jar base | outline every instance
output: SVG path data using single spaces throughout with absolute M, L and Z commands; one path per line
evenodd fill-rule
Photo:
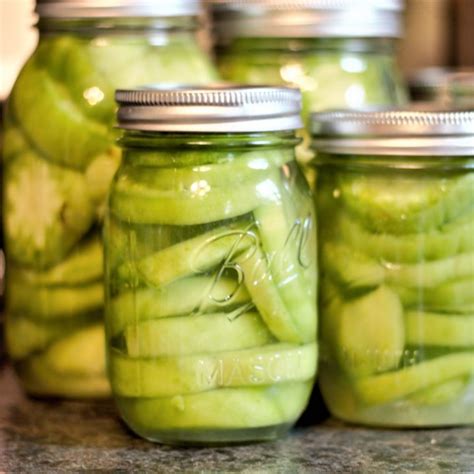
M 275 440 L 284 437 L 292 427 L 293 423 L 284 424 L 264 427 L 232 429 L 220 429 L 216 430 L 203 428 L 195 429 L 153 430 L 147 430 L 140 427 L 134 427 L 131 423 L 129 426 L 134 433 L 152 442 L 168 445 L 179 446 L 193 446 L 202 447 L 249 444 Z
M 467 383 L 462 393 L 446 402 L 437 404 L 429 404 L 417 403 L 409 399 L 402 399 L 382 405 L 369 405 L 361 403 L 351 389 L 349 384 L 333 373 L 329 374 L 323 369 L 320 374 L 320 383 L 323 397 L 332 416 L 348 423 L 372 427 L 401 429 L 420 428 L 435 428 L 474 425 L 474 379 Z

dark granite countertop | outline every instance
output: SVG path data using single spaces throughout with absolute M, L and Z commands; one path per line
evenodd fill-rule
M 312 425 L 298 427 L 285 439 L 275 442 L 233 447 L 211 448 L 175 448 L 156 445 L 139 439 L 130 433 L 118 419 L 110 402 L 60 402 L 31 400 L 24 397 L 10 368 L 5 366 L 0 369 L 0 472 L 21 472 L 50 473 L 74 470 L 104 470 L 124 472 L 161 472 L 166 473 L 193 472 L 301 473 L 312 472 L 444 472 L 457 473 L 474 472 L 474 428 L 466 428 L 435 430 L 371 430 L 348 426 L 331 419 Z

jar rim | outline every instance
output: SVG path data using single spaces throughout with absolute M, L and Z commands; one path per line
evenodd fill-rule
M 168 17 L 191 16 L 198 16 L 200 12 L 200 2 L 197 0 L 166 0 L 165 2 L 153 0 L 39 0 L 37 2 L 36 11 L 41 18 L 73 19 L 84 18 L 112 18 L 135 17 Z
M 311 118 L 311 130 L 314 148 L 323 152 L 342 154 L 366 154 L 394 156 L 474 156 L 474 110 L 468 109 L 443 107 L 434 105 L 423 104 L 404 109 L 400 108 L 369 110 L 343 110 L 314 113 Z
M 301 94 L 298 89 L 287 87 L 263 86 L 249 86 L 226 84 L 220 83 L 206 86 L 162 85 L 129 90 L 120 90 L 116 92 L 116 100 L 119 104 L 118 117 L 119 128 L 128 130 L 182 132 L 222 133 L 268 132 L 273 131 L 295 130 L 303 127 L 300 114 L 301 110 Z
M 238 37 L 289 37 L 298 38 L 305 37 L 374 38 L 399 38 L 402 33 L 402 15 L 404 8 L 404 0 L 363 0 L 356 2 L 349 0 L 244 0 L 237 1 L 224 0 L 207 0 L 214 20 L 217 41 L 222 44 Z

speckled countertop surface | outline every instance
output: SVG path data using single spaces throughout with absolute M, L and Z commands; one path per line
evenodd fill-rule
M 105 470 L 117 472 L 156 472 L 160 473 L 203 472 L 291 473 L 322 472 L 440 472 L 459 473 L 474 472 L 474 428 L 400 431 L 393 430 L 372 430 L 350 427 L 330 419 L 320 423 L 297 427 L 287 438 L 277 442 L 244 446 L 205 449 L 183 448 L 179 449 L 147 443 L 130 434 L 116 416 L 112 404 L 107 402 L 50 402 L 31 400 L 24 397 L 10 368 L 4 365 L 0 370 L 0 472 L 21 472 L 50 473 L 77 470 Z

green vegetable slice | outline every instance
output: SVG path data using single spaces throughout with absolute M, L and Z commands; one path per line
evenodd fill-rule
M 200 185 L 204 187 L 204 183 L 212 189 L 249 184 L 257 185 L 265 180 L 268 175 L 276 176 L 280 167 L 294 159 L 294 154 L 292 150 L 263 150 L 248 152 L 215 152 L 215 161 L 220 159 L 224 162 L 199 164 L 203 151 L 185 150 L 179 150 L 159 153 L 159 159 L 168 161 L 168 167 L 137 166 L 134 158 L 130 159 L 130 164 L 125 171 L 127 181 L 130 179 L 154 189 L 165 191 L 173 191 L 192 190 Z M 182 166 L 183 162 L 189 162 L 190 166 Z M 194 158 L 197 164 L 191 164 Z M 170 167 L 169 163 L 173 163 L 174 167 Z
M 263 320 L 273 335 L 280 341 L 293 343 L 308 342 L 314 340 L 316 331 L 300 333 L 291 315 L 288 311 L 278 291 L 277 287 L 273 281 L 265 256 L 258 247 L 256 247 L 243 254 L 237 261 L 239 267 L 243 273 L 243 281 L 253 302 L 260 313 Z
M 317 361 L 317 348 L 315 343 L 302 346 L 283 344 L 274 344 L 253 349 L 231 352 L 151 359 L 131 359 L 116 351 L 112 352 L 110 362 L 110 373 L 114 391 L 117 395 L 125 397 L 163 397 L 200 392 L 224 387 L 255 386 L 284 383 L 290 381 L 307 381 L 315 376 Z
M 45 67 L 50 75 L 67 91 L 69 98 L 80 110 L 83 115 L 97 121 L 111 125 L 114 120 L 115 107 L 114 96 L 114 90 L 108 78 L 100 73 L 90 59 L 85 42 L 71 36 L 60 35 L 44 39 L 40 44 L 36 56 L 38 63 Z
M 271 343 L 274 339 L 257 313 L 247 312 L 231 319 L 226 313 L 213 313 L 183 317 L 165 318 L 140 322 L 127 327 L 124 332 L 127 351 L 131 357 L 156 357 L 178 355 L 199 354 L 237 350 L 255 347 Z
M 427 406 L 446 404 L 454 401 L 460 397 L 466 390 L 468 383 L 468 377 L 458 377 L 426 389 L 421 390 L 410 396 L 409 399 L 413 402 L 419 405 L 429 405 Z
M 66 89 L 50 77 L 45 70 L 39 68 L 34 60 L 30 60 L 21 73 L 12 92 L 11 105 L 20 125 L 34 145 L 53 163 L 81 170 L 85 169 L 94 157 L 105 152 L 110 145 L 110 135 L 106 126 L 87 119 L 79 108 L 71 100 Z M 48 123 L 55 125 L 48 127 L 43 126 L 44 117 L 48 117 Z
M 7 292 L 8 306 L 10 311 L 28 315 L 33 319 L 40 321 L 52 320 L 62 320 L 75 318 L 81 315 L 98 311 L 103 307 L 104 301 L 104 291 L 102 282 L 94 283 L 85 286 L 69 287 L 45 287 L 27 286 L 26 282 L 19 280 L 15 280 L 8 283 Z
M 303 410 L 309 397 L 312 383 L 302 382 L 263 387 L 241 388 L 225 388 L 197 394 L 151 399 L 142 399 L 124 398 L 119 401 L 119 407 L 122 415 L 133 429 L 143 432 L 156 430 L 158 432 L 169 429 L 232 429 L 271 426 L 291 422 L 297 419 Z
M 412 264 L 396 264 L 388 262 L 380 262 L 373 258 L 358 252 L 343 244 L 334 242 L 325 242 L 322 247 L 322 260 L 324 270 L 339 284 L 347 291 L 352 291 L 376 287 L 385 282 L 396 287 L 421 288 L 434 288 L 458 279 L 471 278 L 474 274 L 474 253 L 468 253 L 451 256 L 442 260 L 437 260 Z
M 415 311 L 410 311 L 406 313 L 404 318 L 407 344 L 414 345 L 420 345 L 454 347 L 474 347 L 474 315 L 448 315 Z
M 89 229 L 94 218 L 94 209 L 87 195 L 87 188 L 83 176 L 77 172 L 52 165 L 29 151 L 15 158 L 5 169 L 5 234 L 9 258 L 19 263 L 37 268 L 44 268 L 60 261 L 65 257 Z
M 327 241 L 322 244 L 321 255 L 323 272 L 325 272 L 346 291 L 351 292 L 356 290 L 360 290 L 376 288 L 384 282 L 386 275 L 384 267 L 375 260 L 363 254 L 358 252 L 343 244 L 334 242 Z
M 104 375 L 89 377 L 82 377 L 75 375 L 70 376 L 62 374 L 58 374 L 53 371 L 45 361 L 40 358 L 35 357 L 19 365 L 19 371 L 24 388 L 29 394 L 41 396 L 51 396 L 75 399 L 107 398 L 110 397 L 110 386 L 108 380 Z
M 57 341 L 53 344 L 42 354 L 34 357 L 39 360 L 43 361 L 55 374 L 69 376 L 77 375 L 79 377 L 96 377 L 101 376 L 105 377 L 105 339 L 104 328 L 102 324 L 98 324 L 79 330 Z
M 399 265 L 385 264 L 387 282 L 397 285 L 415 288 L 419 287 L 428 288 L 434 288 L 449 282 L 449 280 L 456 280 L 466 278 L 474 278 L 474 252 L 451 256 L 445 259 L 415 264 Z
M 395 286 L 394 289 L 399 295 L 404 305 L 413 308 L 421 306 L 427 310 L 436 312 L 457 313 L 474 313 L 474 282 L 472 278 L 468 278 L 444 283 L 443 285 L 432 288 L 407 288 L 400 286 Z
M 224 261 L 229 264 L 241 253 L 257 242 L 256 236 L 248 227 L 240 226 L 230 227 L 220 227 L 191 239 L 178 243 L 137 261 L 124 263 L 117 269 L 117 275 L 120 280 L 129 282 L 135 280 L 143 281 L 148 285 L 158 287 L 165 285 L 179 278 L 198 273 L 204 273 Z
M 403 318 L 403 309 L 397 295 L 389 288 L 382 286 L 363 296 L 343 302 L 338 298 L 333 299 L 330 303 L 326 302 L 323 306 L 322 325 L 322 339 L 327 341 L 336 357 L 341 368 L 348 374 L 352 376 L 363 376 L 395 368 L 399 365 L 404 350 L 405 340 Z
M 376 232 L 399 234 L 412 233 L 419 233 L 437 228 L 472 209 L 474 205 L 474 176 L 471 172 L 460 176 L 443 178 L 421 177 L 415 180 L 410 178 L 394 180 L 392 175 L 341 175 L 338 180 L 341 198 L 353 214 L 359 218 L 367 227 Z
M 354 382 L 354 387 L 361 401 L 367 404 L 383 404 L 392 402 L 413 394 L 423 389 L 434 386 L 459 377 L 470 376 L 474 375 L 474 350 L 454 353 L 433 359 L 396 371 L 363 378 Z
M 235 187 L 213 187 L 204 180 L 195 181 L 189 189 L 173 190 L 161 190 L 147 184 L 132 180 L 124 174 L 119 174 L 110 203 L 114 215 L 123 221 L 141 224 L 186 225 L 204 224 L 237 217 L 251 212 L 261 203 L 272 201 L 275 197 L 276 189 L 272 179 L 266 179 L 259 182 L 247 182 Z
M 89 324 L 97 319 L 97 315 L 84 315 L 73 319 L 50 322 L 39 322 L 24 316 L 8 312 L 5 327 L 5 338 L 9 356 L 14 360 L 23 359 L 36 351 L 43 350 L 56 340 L 69 334 L 76 330 L 80 329 L 85 325 Z
M 283 205 L 270 205 L 257 208 L 254 213 L 265 254 L 270 262 L 271 277 L 277 287 L 282 299 L 304 341 L 316 336 L 316 324 L 317 318 L 316 297 L 312 289 L 308 287 L 303 274 L 303 268 L 298 259 L 299 245 L 298 239 L 300 235 L 295 230 L 299 231 L 302 229 L 294 228 L 294 223 L 288 222 Z
M 344 212 L 338 211 L 337 215 L 333 217 L 332 232 L 338 235 L 355 249 L 372 257 L 395 263 L 415 263 L 421 260 L 438 260 L 458 254 L 474 250 L 474 216 L 471 212 L 467 218 L 462 218 L 440 228 L 424 233 L 419 233 L 404 235 L 395 235 L 384 233 L 372 233 L 364 228 L 361 224 Z
M 112 334 L 116 335 L 124 329 L 126 325 L 141 321 L 166 317 L 186 315 L 195 312 L 206 312 L 219 310 L 223 311 L 227 308 L 231 309 L 237 305 L 244 305 L 249 302 L 250 298 L 245 288 L 236 281 L 225 277 L 219 278 L 215 276 L 199 276 L 184 278 L 157 289 L 139 289 L 135 291 L 127 291 L 112 299 L 109 308 L 109 324 Z
M 79 285 L 96 281 L 102 278 L 103 272 L 103 251 L 101 239 L 97 234 L 95 236 L 79 245 L 65 260 L 55 266 L 41 272 L 26 269 L 14 268 L 13 270 L 18 277 L 33 286 L 60 286 Z

